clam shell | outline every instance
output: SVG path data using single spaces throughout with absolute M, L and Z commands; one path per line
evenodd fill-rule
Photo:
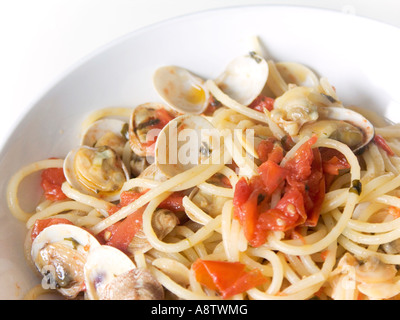
M 363 151 L 366 146 L 372 141 L 375 135 L 375 130 L 373 124 L 366 118 L 359 113 L 350 109 L 346 108 L 338 107 L 321 107 L 317 109 L 319 114 L 319 119 L 329 119 L 346 121 L 362 130 L 364 136 L 364 140 L 362 144 L 353 149 L 353 152 L 357 154 Z
M 212 161 L 213 148 L 220 147 L 220 138 L 218 130 L 204 117 L 197 115 L 182 115 L 169 122 L 160 133 L 157 140 L 155 150 L 155 163 L 162 173 L 169 177 L 174 176 L 207 161 Z
M 202 114 L 207 107 L 209 98 L 208 90 L 204 86 L 204 81 L 187 70 L 181 67 L 175 66 L 163 66 L 156 70 L 153 76 L 153 84 L 155 89 L 160 96 L 168 105 L 179 113 L 188 114 Z
M 221 90 L 231 98 L 243 105 L 248 105 L 255 100 L 255 99 L 262 91 L 265 86 L 268 77 L 269 71 L 268 63 L 261 57 L 254 53 L 247 55 L 238 57 L 229 63 L 224 71 L 215 81 Z
M 74 188 L 80 192 L 90 195 L 100 197 L 106 201 L 114 201 L 119 199 L 119 195 L 120 189 L 107 192 L 103 191 L 97 192 L 88 187 L 88 185 L 84 184 L 81 179 L 78 178 L 78 174 L 75 168 L 75 161 L 77 153 L 82 149 L 86 149 L 90 151 L 95 151 L 99 148 L 93 148 L 86 146 L 82 146 L 77 148 L 70 151 L 67 155 L 65 159 L 63 168 L 64 174 L 68 183 Z M 130 179 L 129 173 L 120 158 L 116 155 L 116 159 L 117 165 L 116 170 L 122 170 L 124 177 L 124 183 Z M 95 184 L 96 183 L 88 180 L 88 183 L 91 183 Z M 122 189 L 123 184 L 121 184 Z M 113 153 L 112 149 L 110 149 Z
M 139 137 L 140 132 L 137 131 L 145 128 L 138 128 L 138 125 L 142 124 L 149 121 L 150 115 L 154 110 L 160 109 L 164 109 L 172 116 L 170 117 L 175 117 L 176 115 L 173 111 L 169 110 L 164 104 L 158 103 L 150 102 L 139 105 L 135 108 L 131 114 L 129 122 L 129 141 L 132 151 L 137 155 L 141 157 L 153 156 L 153 151 L 149 150 L 143 146 L 141 141 L 141 137 Z M 150 132 L 148 136 L 146 134 L 146 138 L 152 138 L 157 135 L 160 130 L 155 130 Z M 149 118 L 146 117 L 149 116 Z
M 112 148 L 120 154 L 119 150 L 123 149 L 125 143 L 122 141 L 126 141 L 126 137 L 123 134 L 124 130 L 127 129 L 127 123 L 121 120 L 115 119 L 107 118 L 96 121 L 90 125 L 82 135 L 80 144 L 85 145 L 91 147 L 95 147 L 96 143 L 107 133 L 112 133 L 116 136 L 121 139 L 121 145 L 115 146 L 113 144 L 114 142 L 107 144 L 108 146 Z
M 90 300 L 98 300 L 99 296 L 98 291 L 102 289 L 116 277 L 129 271 L 136 268 L 136 267 L 132 260 L 120 250 L 110 246 L 103 245 L 92 250 L 88 256 L 84 269 L 84 273 L 87 296 Z
M 67 224 L 57 224 L 45 228 L 35 239 L 32 244 L 31 253 L 32 260 L 39 272 L 43 274 L 45 282 L 51 288 L 54 286 L 60 293 L 69 298 L 75 298 L 84 288 L 84 267 L 87 257 L 91 251 L 100 246 L 100 243 L 90 233 L 79 227 Z

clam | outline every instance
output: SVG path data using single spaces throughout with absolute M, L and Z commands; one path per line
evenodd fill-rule
M 86 263 L 84 267 L 84 274 L 87 296 L 90 300 L 98 300 L 98 292 L 115 277 L 136 268 L 136 267 L 132 260 L 121 251 L 113 247 L 104 245 L 92 251 L 90 255 L 88 255 Z
M 371 142 L 375 135 L 374 127 L 369 120 L 368 120 L 360 114 L 352 110 L 341 107 L 318 107 L 318 121 L 306 123 L 302 127 L 299 133 L 300 138 L 302 136 L 316 134 L 320 136 L 334 139 L 342 142 L 349 146 L 355 154 L 362 152 L 367 145 Z
M 88 255 L 84 270 L 85 283 L 87 292 L 87 298 L 91 300 L 139 300 L 162 299 L 164 295 L 163 288 L 148 270 L 137 268 L 131 259 L 121 251 L 113 247 L 104 245 L 96 248 Z
M 208 106 L 210 94 L 204 84 L 204 80 L 196 76 L 184 68 L 176 66 L 165 66 L 157 69 L 153 76 L 153 84 L 155 89 L 162 99 L 173 109 L 182 114 L 202 114 Z M 244 105 L 249 105 L 260 94 L 266 83 L 269 71 L 268 63 L 264 59 L 252 51 L 250 54 L 238 57 L 230 62 L 223 73 L 218 76 L 215 81 L 222 91 L 236 101 Z
M 81 141 L 81 145 L 85 145 L 91 147 L 96 147 L 107 146 L 112 148 L 116 151 L 118 155 L 122 155 L 125 144 L 127 140 L 128 124 L 122 120 L 106 118 L 108 119 L 104 119 L 98 120 L 91 124 L 85 131 L 82 136 Z
M 204 81 L 187 70 L 181 67 L 175 66 L 163 66 L 156 70 L 153 76 L 153 83 L 154 87 L 157 92 L 169 106 L 180 113 L 191 114 L 202 114 L 207 107 L 209 98 L 208 90 L 204 86 Z
M 315 87 L 319 85 L 319 80 L 316 74 L 310 69 L 304 65 L 299 63 L 293 62 L 276 62 L 275 65 L 280 74 L 287 84 L 294 84 L 300 86 Z
M 64 163 L 64 174 L 68 183 L 74 188 L 85 194 L 100 197 L 107 201 L 114 201 L 119 199 L 119 193 L 124 183 L 129 179 L 129 175 L 123 163 L 114 150 L 106 146 L 95 148 L 86 146 L 82 146 L 70 151 L 66 157 Z
M 271 112 L 271 118 L 276 123 L 288 134 L 293 137 L 297 135 L 303 124 L 317 120 L 318 116 L 317 106 L 308 98 L 313 91 L 313 89 L 308 87 L 296 87 L 291 88 L 275 100 L 274 104 L 274 108 Z
M 155 152 L 155 164 L 164 175 L 171 177 L 190 169 L 202 163 L 212 161 L 214 152 L 220 145 L 220 138 L 218 130 L 204 117 L 199 115 L 182 115 L 167 124 L 160 133 L 156 143 Z
M 227 66 L 225 70 L 215 81 L 215 82 L 224 93 L 239 103 L 246 106 L 253 102 L 257 96 L 261 93 L 266 83 L 268 77 L 269 71 L 268 63 L 261 57 L 252 51 L 250 54 L 238 57 L 231 61 Z
M 79 227 L 66 224 L 57 224 L 45 228 L 35 239 L 32 244 L 31 253 L 32 260 L 37 268 L 44 278 L 42 284 L 54 289 L 57 289 L 60 293 L 69 298 L 75 298 L 79 293 L 85 289 L 84 276 L 84 266 L 91 251 L 100 246 L 100 243 L 90 233 Z
M 175 117 L 175 113 L 167 109 L 163 104 L 157 103 L 146 103 L 136 107 L 132 113 L 129 122 L 129 142 L 132 149 L 135 154 L 141 157 L 154 156 L 154 150 L 155 142 L 160 131 L 167 123 Z
M 152 219 L 152 227 L 157 237 L 161 240 L 167 236 L 175 227 L 179 222 L 179 220 L 175 214 L 171 211 L 166 209 L 159 209 L 154 212 Z M 133 255 L 137 252 L 141 252 L 145 253 L 153 247 L 147 239 L 143 229 L 140 229 L 135 235 L 128 247 L 127 251 Z

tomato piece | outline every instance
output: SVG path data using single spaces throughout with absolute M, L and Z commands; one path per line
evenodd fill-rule
M 162 209 L 167 209 L 173 212 L 180 212 L 185 211 L 182 201 L 184 196 L 181 192 L 174 192 L 166 199 L 162 202 L 160 203 L 158 207 Z
M 42 171 L 41 176 L 41 186 L 44 192 L 45 198 L 51 201 L 55 201 L 67 199 L 67 196 L 63 193 L 61 188 L 62 184 L 66 179 L 64 175 L 63 168 L 49 168 Z
M 45 219 L 40 219 L 36 220 L 32 228 L 31 235 L 31 240 L 34 241 L 34 240 L 39 234 L 42 231 L 46 228 L 52 225 L 61 224 L 68 224 L 72 225 L 73 223 L 66 219 L 62 218 L 49 218 Z
M 265 108 L 269 111 L 273 110 L 275 99 L 260 94 L 248 107 L 252 109 L 260 112 L 264 112 L 264 108 Z
M 233 202 L 234 207 L 238 208 L 239 207 L 244 203 L 246 202 L 250 195 L 252 191 L 248 183 L 244 177 L 243 177 L 238 180 L 238 181 L 235 186 Z
M 388 144 L 387 143 L 385 139 L 380 135 L 379 134 L 375 134 L 374 139 L 374 143 L 379 147 L 385 151 L 389 156 L 394 156 L 395 154 Z
M 106 240 L 106 245 L 112 246 L 124 252 L 126 252 L 129 245 L 138 231 L 142 228 L 142 216 L 144 209 L 143 207 L 129 215 L 123 220 L 116 223 L 112 225 L 105 230 L 109 235 Z
M 268 153 L 268 159 L 258 167 L 259 176 L 255 176 L 248 180 L 241 178 L 236 185 L 233 202 L 235 217 L 239 220 L 247 240 L 252 247 L 257 247 L 265 243 L 269 231 L 289 231 L 300 225 L 313 226 L 317 224 L 325 194 L 325 179 L 321 154 L 318 148 L 312 148 L 318 137 L 313 136 L 300 147 L 284 167 L 269 158 L 272 152 Z M 284 186 L 284 193 L 282 197 L 274 208 L 270 208 L 270 201 L 271 195 L 280 185 Z M 263 146 L 271 151 L 271 140 Z
M 103 231 L 101 235 L 105 241 L 106 244 L 117 248 L 122 251 L 126 252 L 128 246 L 137 232 L 141 229 L 142 225 L 142 216 L 144 209 L 143 207 L 129 215 L 124 219 L 112 225 Z M 108 210 L 108 213 L 111 215 L 138 199 L 138 198 L 149 190 L 142 191 L 144 192 L 126 191 L 122 192 L 120 196 L 120 203 Z
M 228 298 L 236 294 L 242 293 L 266 282 L 267 278 L 263 276 L 259 270 L 255 269 L 248 271 L 245 270 L 245 265 L 239 262 L 214 261 L 198 259 L 193 263 L 192 267 L 197 281 L 210 289 L 218 291 L 224 299 Z
M 337 150 L 329 148 L 320 148 L 322 160 L 323 170 L 326 173 L 332 175 L 338 175 L 340 172 L 340 170 L 350 169 L 350 165 L 344 155 Z
M 257 147 L 257 151 L 259 158 L 262 162 L 264 162 L 268 160 L 268 155 L 272 152 L 276 140 L 273 138 L 269 138 L 265 140 L 262 140 Z
M 305 203 L 307 214 L 307 219 L 304 224 L 306 226 L 310 226 L 314 227 L 317 224 L 325 195 L 326 186 L 325 177 L 323 171 L 323 167 L 321 153 L 316 147 L 313 151 L 313 155 L 314 159 L 311 166 L 311 174 L 307 179 L 304 197 L 306 199 Z
M 149 190 L 146 190 L 142 192 L 141 193 L 133 191 L 125 191 L 121 192 L 120 197 L 120 201 L 116 206 L 112 207 L 108 210 L 108 212 L 110 215 L 120 210 L 121 208 L 126 206 L 138 199 L 139 197 L 148 191 Z
M 155 118 L 159 120 L 158 122 L 154 124 L 149 126 L 149 130 L 159 129 L 160 130 L 170 121 L 174 119 L 172 115 L 168 113 L 168 111 L 163 108 L 162 108 L 155 110 Z M 146 152 L 150 154 L 154 153 L 155 145 L 158 135 L 154 134 L 156 135 L 149 135 L 147 136 L 148 140 L 145 142 L 141 144 L 146 150 Z
M 313 160 L 313 156 L 312 145 L 316 143 L 317 139 L 317 135 L 314 135 L 301 146 L 297 150 L 292 158 L 288 160 L 285 166 L 289 171 L 289 175 L 290 179 L 298 181 L 304 181 L 310 176 L 311 172 L 311 165 Z
M 275 208 L 262 212 L 259 216 L 255 233 L 250 243 L 253 247 L 258 247 L 265 243 L 269 231 L 288 231 L 303 223 L 307 217 L 304 206 L 303 196 L 301 192 L 295 188 L 290 188 L 280 200 Z
M 388 213 L 393 216 L 393 217 L 397 219 L 398 218 L 400 218 L 400 208 L 394 206 L 390 206 L 388 209 Z
M 243 229 L 245 237 L 249 242 L 253 238 L 256 228 L 259 213 L 259 203 L 260 199 L 265 199 L 267 196 L 266 192 L 263 189 L 263 183 L 259 177 L 255 175 L 251 180 L 247 182 L 246 178 L 241 178 L 236 184 L 235 188 L 233 201 L 234 209 L 234 215 L 239 221 Z
M 257 152 L 260 160 L 264 162 L 268 160 L 274 161 L 275 163 L 279 163 L 282 161 L 283 157 L 283 149 L 280 145 L 276 143 L 276 139 L 274 138 L 269 138 L 265 140 L 262 140 L 259 144 L 257 148 Z
M 270 196 L 285 179 L 287 174 L 287 170 L 271 160 L 268 160 L 262 164 L 258 169 L 261 178 L 264 184 L 265 190 Z

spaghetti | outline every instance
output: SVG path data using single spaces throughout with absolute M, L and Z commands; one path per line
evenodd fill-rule
M 164 291 L 166 299 L 397 299 L 400 295 L 400 276 L 397 271 L 400 260 L 400 144 L 399 125 L 375 126 L 375 138 L 357 153 L 348 141 L 358 137 L 353 135 L 342 137 L 340 123 L 334 134 L 326 133 L 327 129 L 314 126 L 311 135 L 302 135 L 303 128 L 320 122 L 315 117 L 318 108 L 344 108 L 336 91 L 324 77 L 320 79 L 309 69 L 299 64 L 268 61 L 267 65 L 269 72 L 263 90 L 250 105 L 244 105 L 231 98 L 215 80 L 204 81 L 204 88 L 211 98 L 202 114 L 221 134 L 224 147 L 216 151 L 218 161 L 196 165 L 173 176 L 165 176 L 154 161 L 154 146 L 135 138 L 146 150 L 146 157 L 137 155 L 129 142 L 132 132 L 144 134 L 153 129 L 161 129 L 182 114 L 163 104 L 161 112 L 158 108 L 133 116 L 134 108 L 110 108 L 94 111 L 83 123 L 84 133 L 97 121 L 118 117 L 125 123 L 117 138 L 113 137 L 98 145 L 99 138 L 88 148 L 98 148 L 82 161 L 80 170 L 66 166 L 67 159 L 49 159 L 33 163 L 23 168 L 12 177 L 7 190 L 8 205 L 12 214 L 25 223 L 29 231 L 26 250 L 28 260 L 39 268 L 30 250 L 36 236 L 51 225 L 68 223 L 82 228 L 95 236 L 100 245 L 114 246 L 131 259 L 136 268 L 147 270 Z M 18 191 L 23 180 L 32 173 L 45 171 L 54 177 L 62 171 L 63 181 L 57 185 L 56 179 L 45 186 L 42 174 L 42 187 L 51 189 L 50 193 L 64 195 L 61 199 L 42 199 L 34 212 L 26 212 L 19 204 Z M 127 177 L 116 192 L 117 197 L 110 200 L 101 185 L 90 191 L 78 187 L 67 178 L 71 170 L 80 182 L 88 180 L 85 170 L 90 170 L 94 181 L 102 173 L 106 180 L 115 175 L 114 187 L 119 183 L 121 166 L 125 168 Z M 156 227 L 154 221 L 161 210 L 174 221 L 172 225 Z M 130 234 L 119 234 L 120 227 L 135 215 L 137 227 L 129 226 Z M 48 291 L 39 286 L 27 295 L 27 300 Z M 87 297 L 83 285 L 71 298 Z M 244 136 L 251 131 L 254 136 L 251 144 Z M 298 79 L 312 79 L 307 85 Z M 70 285 L 57 283 L 56 289 Z M 200 149 L 201 154 L 207 154 L 207 148 Z M 127 129 L 128 124 L 135 126 L 133 131 Z

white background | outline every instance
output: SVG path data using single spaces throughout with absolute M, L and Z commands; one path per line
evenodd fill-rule
M 145 26 L 170 18 L 208 9 L 255 4 L 272 4 L 306 6 L 330 9 L 374 19 L 400 27 L 400 0 L 316 0 L 278 1 L 260 0 L 256 1 L 236 0 L 0 0 L 0 37 L 1 41 L 0 58 L 0 147 L 25 111 L 57 80 L 84 57 L 109 42 Z

